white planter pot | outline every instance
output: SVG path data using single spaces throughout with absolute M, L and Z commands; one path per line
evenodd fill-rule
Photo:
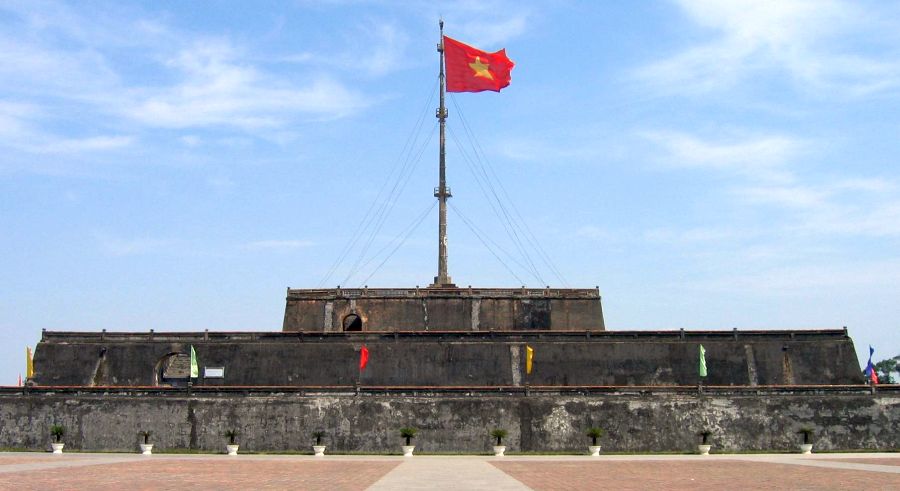
M 594 457 L 598 457 L 601 449 L 601 446 L 597 445 L 598 446 L 589 446 L 589 448 L 590 456 Z
M 312 447 L 314 451 L 314 455 L 317 457 L 323 457 L 325 452 L 326 446 L 322 445 L 313 445 Z
M 709 455 L 710 449 L 711 449 L 711 445 L 707 444 L 699 444 L 698 447 L 698 451 L 700 455 L 705 455 L 703 456 Z
M 149 444 L 141 443 L 140 446 L 141 451 L 142 455 L 151 455 L 152 453 L 153 444 Z
M 63 453 L 64 443 L 51 443 L 52 451 L 53 454 L 61 454 Z
M 402 448 L 404 457 L 412 457 L 415 446 L 413 445 L 403 445 Z
M 237 455 L 239 447 L 239 444 L 227 444 L 226 446 L 227 454 L 230 455 Z
M 812 446 L 814 445 L 810 444 L 800 444 L 800 446 L 799 446 L 801 454 L 811 454 Z
M 506 449 L 506 446 L 500 445 L 495 445 L 494 447 L 493 445 L 494 455 L 498 457 L 503 457 Z

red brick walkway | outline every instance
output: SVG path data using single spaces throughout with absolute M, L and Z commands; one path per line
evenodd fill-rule
M 180 490 L 219 489 L 223 490 L 282 489 L 326 490 L 364 490 L 399 464 L 399 461 L 368 462 L 364 461 L 323 461 L 212 456 L 193 459 L 170 459 L 151 456 L 142 461 L 4 473 L 0 474 L 0 489 L 44 490 L 48 489 L 111 490 L 133 489 Z
M 378 489 L 437 489 L 459 491 L 467 489 L 523 489 L 527 486 L 536 490 L 603 489 L 741 490 L 746 489 L 835 489 L 900 490 L 900 454 L 832 454 L 809 456 L 777 454 L 760 455 L 676 456 L 604 456 L 597 458 L 582 456 L 512 456 L 501 458 L 478 456 L 417 456 L 412 458 L 377 456 L 329 456 L 319 459 L 310 456 L 266 455 L 227 456 L 223 455 L 174 455 L 98 454 L 0 453 L 0 489 L 82 489 L 99 490 L 140 489 L 203 490 L 254 489 L 361 490 L 372 486 Z
M 591 462 L 529 462 L 523 461 L 491 462 L 497 467 L 535 490 L 609 489 L 622 490 L 664 489 L 669 490 L 730 489 L 814 489 L 818 490 L 867 489 L 900 489 L 900 474 L 889 474 L 874 472 L 735 460 L 720 460 L 697 462 L 680 460 L 666 461 L 641 460 L 635 461 L 601 461 Z

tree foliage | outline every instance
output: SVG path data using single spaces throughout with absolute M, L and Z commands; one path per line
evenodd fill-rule
M 900 376 L 900 361 L 896 358 L 891 359 L 885 359 L 874 364 L 876 373 L 881 384 L 894 384 L 899 382 Z

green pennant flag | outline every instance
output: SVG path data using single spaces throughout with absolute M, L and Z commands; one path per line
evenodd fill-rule
M 193 346 L 191 344 L 191 351 L 190 349 L 191 356 L 190 377 L 195 378 L 199 377 L 199 371 L 198 367 L 197 356 Z
M 705 357 L 705 349 L 701 344 L 699 347 L 699 377 L 707 377 L 707 369 Z

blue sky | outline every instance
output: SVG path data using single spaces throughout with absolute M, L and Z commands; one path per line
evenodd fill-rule
M 448 180 L 454 194 L 449 221 L 450 274 L 459 285 L 600 287 L 609 329 L 849 328 L 862 360 L 868 344 L 875 345 L 877 360 L 900 354 L 900 5 L 892 2 L 788 1 L 708 1 L 657 2 L 477 1 L 440 2 L 2 2 L 0 14 L 0 383 L 12 384 L 24 367 L 24 350 L 47 330 L 280 330 L 285 287 L 427 285 L 436 273 L 436 213 L 431 190 L 437 183 L 437 153 L 434 116 L 439 15 L 449 36 L 490 51 L 505 48 L 516 64 L 511 85 L 500 93 L 457 94 L 449 99 Z M 476 180 L 478 168 L 502 176 L 508 209 L 523 216 L 562 279 L 525 243 L 537 271 L 531 272 Z M 382 227 L 374 235 L 359 225 L 372 203 L 382 204 L 397 181 Z M 374 238 L 353 274 L 356 249 L 326 278 L 346 243 Z M 462 215 L 491 237 L 502 264 L 465 225 Z M 424 222 L 407 235 L 402 233 L 425 212 Z M 397 235 L 407 237 L 391 257 Z M 467 141 L 463 118 L 476 139 Z M 478 149 L 482 160 L 464 159 Z

